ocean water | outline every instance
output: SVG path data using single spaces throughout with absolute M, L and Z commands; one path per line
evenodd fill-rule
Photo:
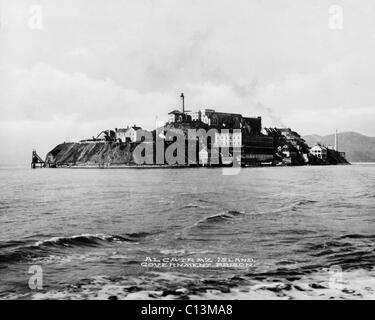
M 330 166 L 243 168 L 238 175 L 223 175 L 222 169 L 197 168 L 193 169 L 52 169 L 0 168 L 0 299 L 233 299 L 375 299 L 375 164 L 347 166 Z

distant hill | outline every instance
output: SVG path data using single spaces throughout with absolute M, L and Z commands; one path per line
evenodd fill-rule
M 346 157 L 348 161 L 353 162 L 375 162 L 375 137 L 370 137 L 360 134 L 356 132 L 344 132 L 338 134 L 338 147 L 339 151 L 346 152 Z M 303 137 L 306 141 L 309 146 L 312 146 L 319 142 L 327 146 L 334 146 L 334 134 L 325 136 L 313 135 L 308 135 Z

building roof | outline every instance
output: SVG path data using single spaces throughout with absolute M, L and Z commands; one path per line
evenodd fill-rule
M 116 133 L 117 132 L 120 132 L 125 133 L 129 131 L 130 129 L 137 130 L 142 129 L 141 127 L 134 125 L 133 126 L 125 128 L 121 128 L 117 129 Z
M 178 110 L 174 110 L 168 113 L 169 114 L 184 114 L 180 111 Z
M 318 143 L 319 144 L 314 145 L 311 149 L 316 149 L 327 150 L 327 146 L 326 148 L 325 146 Z
M 242 117 L 242 115 L 240 114 L 235 113 L 221 112 L 215 112 L 217 111 L 213 112 L 218 115 L 231 116 L 238 116 Z

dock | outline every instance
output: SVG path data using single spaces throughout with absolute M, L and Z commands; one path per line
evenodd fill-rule
M 31 168 L 33 169 L 37 168 L 41 168 L 45 167 L 45 161 L 37 154 L 36 150 L 34 150 L 32 151 L 32 155 Z

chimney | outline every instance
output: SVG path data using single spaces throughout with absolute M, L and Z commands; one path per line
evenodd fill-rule
M 182 92 L 180 96 L 182 100 L 182 112 L 184 113 L 185 112 L 184 103 L 184 95 Z
M 335 148 L 334 146 L 335 151 L 338 151 L 338 142 L 337 129 L 335 131 Z

